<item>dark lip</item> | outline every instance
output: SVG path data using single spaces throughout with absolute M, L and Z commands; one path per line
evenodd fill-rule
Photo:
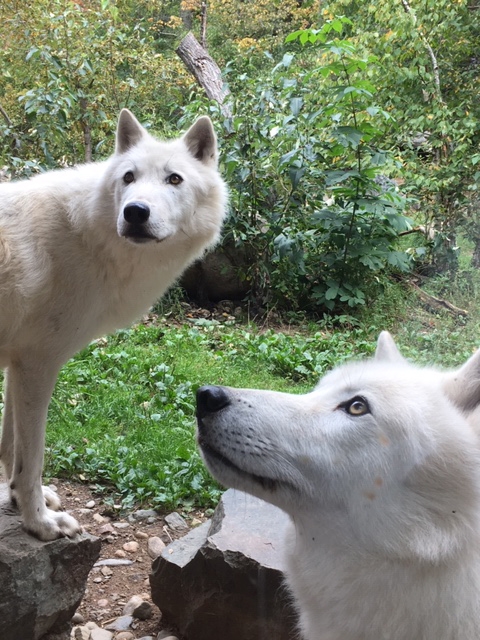
M 238 476 L 252 480 L 258 484 L 265 490 L 272 492 L 276 491 L 280 483 L 276 480 L 248 472 L 235 465 L 232 461 L 209 444 L 202 435 L 198 435 L 197 440 L 199 446 L 207 459 L 212 459 L 228 469 L 232 470 Z M 199 427 L 202 427 L 201 420 L 198 420 L 199 424 Z
M 161 242 L 161 240 L 150 234 L 131 232 L 127 232 L 123 234 L 126 239 L 135 243 L 140 244 L 150 242 Z

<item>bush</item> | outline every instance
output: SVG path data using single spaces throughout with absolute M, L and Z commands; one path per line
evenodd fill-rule
M 232 83 L 233 117 L 223 121 L 223 129 L 220 133 L 225 173 L 231 189 L 232 210 L 224 242 L 241 246 L 250 258 L 244 276 L 251 284 L 251 296 L 258 301 L 294 308 L 332 309 L 338 305 L 352 307 L 366 303 L 366 290 L 385 269 L 408 270 L 411 265 L 409 255 L 395 246 L 399 233 L 409 229 L 411 222 L 403 215 L 404 203 L 394 181 L 385 176 L 396 168 L 388 153 L 380 145 L 391 116 L 374 103 L 374 88 L 366 78 L 375 60 L 372 56 L 359 56 L 351 42 L 329 37 L 341 31 L 346 19 L 335 19 L 319 30 L 300 30 L 287 38 L 303 54 L 302 47 L 307 44 L 316 46 L 307 57 L 290 52 L 262 79 L 253 79 L 245 72 Z M 192 105 L 186 111 L 197 110 L 199 105 Z M 210 110 L 218 112 L 218 106 L 212 105 Z

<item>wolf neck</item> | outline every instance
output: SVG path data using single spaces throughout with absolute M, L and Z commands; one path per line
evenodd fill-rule
M 306 640 L 429 640 L 435 639 L 468 640 L 480 636 L 480 619 L 475 623 L 467 612 L 478 607 L 480 584 L 480 547 L 472 536 L 469 544 L 445 561 L 436 563 L 388 556 L 386 552 L 362 549 L 346 518 L 331 513 L 314 523 L 295 519 L 287 545 L 287 570 L 288 582 L 297 601 L 302 603 L 301 626 Z M 425 610 L 430 612 L 425 620 Z

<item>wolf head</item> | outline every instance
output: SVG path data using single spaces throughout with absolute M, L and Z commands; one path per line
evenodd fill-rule
M 339 536 L 349 530 L 367 549 L 387 552 L 397 557 L 420 557 L 431 560 L 453 553 L 477 526 L 480 498 L 480 459 L 475 410 L 480 403 L 480 351 L 458 371 L 445 373 L 434 369 L 417 368 L 403 359 L 390 335 L 385 332 L 380 335 L 375 358 L 338 367 L 324 377 L 312 392 L 304 395 L 220 387 L 199 388 L 197 399 L 198 441 L 203 458 L 214 476 L 225 485 L 246 491 L 275 504 L 289 513 L 295 521 L 307 520 L 319 528 L 340 518 L 343 524 Z
M 131 243 L 139 245 L 165 243 L 174 238 L 177 245 L 179 240 L 209 246 L 217 241 L 226 208 L 226 188 L 217 171 L 217 145 L 212 123 L 208 117 L 202 117 L 181 137 L 171 141 L 160 141 L 151 136 L 141 125 L 129 110 L 123 109 L 120 114 L 117 128 L 115 152 L 110 160 L 105 181 L 106 189 L 113 190 L 117 217 L 117 234 Z

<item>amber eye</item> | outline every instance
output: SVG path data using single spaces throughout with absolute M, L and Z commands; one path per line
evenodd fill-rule
M 340 407 L 343 409 L 351 416 L 361 416 L 371 412 L 367 401 L 363 397 L 357 396 L 340 405 Z
M 175 173 L 173 173 L 168 176 L 167 181 L 170 184 L 174 185 L 178 185 L 182 183 L 183 182 L 183 178 L 179 175 Z
M 128 171 L 124 174 L 123 179 L 123 180 L 125 184 L 129 184 L 133 182 L 135 179 L 134 173 L 132 171 Z

